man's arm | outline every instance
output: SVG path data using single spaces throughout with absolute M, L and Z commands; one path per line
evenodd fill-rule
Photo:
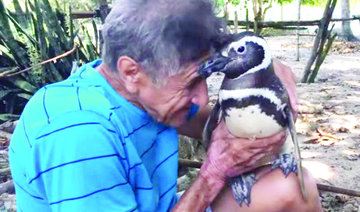
M 236 176 L 252 169 L 257 166 L 260 160 L 264 157 L 269 155 L 276 154 L 280 151 L 280 147 L 283 142 L 286 134 L 283 132 L 267 138 L 259 139 L 253 141 L 243 138 L 236 138 L 229 133 L 222 121 L 213 133 L 211 145 L 208 151 L 207 158 L 200 170 L 200 174 L 190 187 L 182 197 L 176 206 L 173 211 L 192 211 L 199 212 L 204 210 L 216 197 L 224 186 L 226 180 L 230 177 Z

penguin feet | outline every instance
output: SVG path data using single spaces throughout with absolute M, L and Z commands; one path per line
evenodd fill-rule
M 280 157 L 272 162 L 272 164 L 271 168 L 273 169 L 278 168 L 282 169 L 286 177 L 291 173 L 289 172 L 293 172 L 297 173 L 297 161 L 295 157 L 294 157 L 292 153 L 287 153 L 289 154 L 280 154 Z
M 240 206 L 244 203 L 248 206 L 249 206 L 251 200 L 250 199 L 251 189 L 254 184 L 255 184 L 256 180 L 255 174 L 254 173 L 250 173 L 248 174 L 244 174 L 237 177 L 233 178 L 229 181 L 229 183 L 231 187 L 232 193 L 236 201 Z
M 232 193 L 236 201 L 241 207 L 243 202 L 244 203 L 248 206 L 249 206 L 251 202 L 250 198 L 251 190 L 252 186 L 255 184 L 256 180 L 256 175 L 253 173 L 247 173 L 233 178 L 229 180 L 230 188 L 231 186 Z M 294 157 L 292 153 L 287 153 L 289 154 L 280 154 L 279 158 L 275 160 L 271 163 L 271 169 L 279 168 L 283 170 L 283 171 L 286 177 L 287 176 L 292 172 L 298 173 L 297 172 L 297 161 L 295 157 Z

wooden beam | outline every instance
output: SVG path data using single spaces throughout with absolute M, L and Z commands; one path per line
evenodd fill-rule
M 314 26 L 319 25 L 321 20 L 310 20 L 308 21 L 299 21 L 301 22 L 295 21 L 274 21 L 258 22 L 258 27 L 266 28 L 269 27 L 278 28 L 282 28 L 292 26 L 297 26 L 299 22 L 300 27 L 301 26 Z M 349 21 L 355 20 L 359 20 L 360 22 L 360 17 L 356 16 L 355 16 L 351 18 L 339 19 L 331 19 L 330 22 Z M 252 29 L 254 26 L 254 22 L 238 21 L 238 25 L 240 25 L 245 26 L 249 24 L 249 25 Z M 233 20 L 229 20 L 226 22 L 230 25 L 234 25 L 234 21 Z
M 78 19 L 93 18 L 98 17 L 98 12 L 94 11 L 95 12 L 87 12 L 75 11 L 77 12 L 72 12 L 71 15 L 73 19 Z

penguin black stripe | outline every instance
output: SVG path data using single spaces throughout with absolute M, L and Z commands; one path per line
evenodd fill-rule
M 232 98 L 223 101 L 221 104 L 223 108 L 232 108 L 230 107 L 239 108 L 243 108 L 247 107 L 251 105 L 259 105 L 259 108 L 268 116 L 274 116 L 274 118 L 282 127 L 286 127 L 287 125 L 287 120 L 285 114 L 284 112 L 283 114 L 283 108 L 278 108 L 278 106 L 274 104 L 268 99 L 261 96 L 257 96 L 255 97 L 247 97 L 243 99 L 240 101 L 238 101 Z M 224 115 L 228 115 L 224 109 Z M 273 112 L 276 111 L 275 113 Z

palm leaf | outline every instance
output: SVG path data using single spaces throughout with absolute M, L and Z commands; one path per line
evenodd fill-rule
M 29 100 L 32 96 L 32 95 L 25 93 L 18 93 L 17 96 L 24 99 Z
M 0 100 L 1 100 L 5 97 L 10 93 L 13 91 L 8 89 L 5 90 L 1 90 L 0 88 Z
M 95 49 L 98 50 L 99 48 L 98 41 L 99 39 L 97 26 L 94 19 L 92 19 L 92 24 L 94 32 L 95 38 Z
M 39 44 L 38 43 L 33 37 L 28 34 L 12 16 L 8 14 L 6 14 L 9 19 L 14 25 L 18 31 L 25 35 L 28 39 L 33 45 L 38 47 Z
M 24 80 L 21 77 L 17 76 L 13 76 L 15 77 L 10 77 L 12 80 L 11 81 L 14 85 L 22 90 L 23 90 L 30 93 L 35 93 L 37 91 L 37 87 L 34 86 L 28 82 Z
M 27 57 L 27 53 L 25 49 L 18 44 L 14 37 L 9 24 L 8 16 L 2 1 L 0 1 L 0 40 L 3 40 L 4 45 L 6 45 L 6 46 L 13 55 L 18 65 L 24 68 L 29 66 L 29 58 Z
M 25 19 L 26 14 L 23 11 L 18 0 L 13 0 L 13 4 L 16 12 L 16 20 L 20 23 L 26 28 L 28 27 L 28 22 L 26 18 Z
M 10 120 L 17 120 L 19 117 L 19 115 L 13 114 L 0 114 L 0 121 L 4 121 L 3 122 Z

